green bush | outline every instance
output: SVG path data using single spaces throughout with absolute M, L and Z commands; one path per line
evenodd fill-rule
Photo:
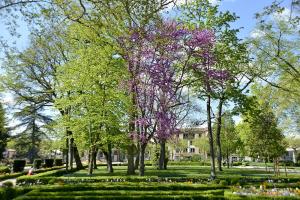
M 28 188 L 19 188 L 7 187 L 3 187 L 1 188 L 0 189 L 0 199 L 3 200 L 11 200 L 30 191 L 31 189 L 27 187 Z
M 6 181 L 8 182 L 5 182 L 1 185 L 4 187 L 13 187 L 13 183 L 10 181 Z
M 201 161 L 201 156 L 199 155 L 194 155 L 191 157 L 191 161 L 194 162 Z
M 54 164 L 56 166 L 62 166 L 63 164 L 63 160 L 61 159 L 55 159 Z
M 23 171 L 26 164 L 26 160 L 14 160 L 13 165 L 13 172 L 22 172 Z
M 295 163 L 292 161 L 280 161 L 279 164 L 281 166 L 295 166 Z
M 240 166 L 244 164 L 241 162 L 234 162 L 233 161 L 232 166 Z
M 40 169 L 42 165 L 42 160 L 40 159 L 35 159 L 33 163 L 33 168 L 38 169 Z
M 0 174 L 6 174 L 11 172 L 11 171 L 8 166 L 0 166 Z
M 27 173 L 25 172 L 20 172 L 18 173 L 14 173 L 2 175 L 0 175 L 0 181 L 3 180 L 10 179 L 11 178 L 15 178 L 19 176 L 24 175 Z
M 222 180 L 218 183 L 222 186 L 227 186 L 228 184 L 229 183 L 225 180 Z
M 53 167 L 54 161 L 54 159 L 45 159 L 44 167 L 49 168 Z

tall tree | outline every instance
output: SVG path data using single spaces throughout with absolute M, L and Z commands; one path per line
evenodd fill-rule
M 280 119 L 280 123 L 281 127 L 285 123 L 290 123 L 285 127 L 290 130 L 287 132 L 298 132 L 300 129 L 299 117 L 300 110 L 299 105 L 299 100 L 300 68 L 299 62 L 300 56 L 299 48 L 300 42 L 299 38 L 300 22 L 299 14 L 300 10 L 300 5 L 299 1 L 290 0 L 282 1 L 275 1 L 260 12 L 256 14 L 257 24 L 249 39 L 251 45 L 250 48 L 254 61 L 254 65 L 259 66 L 260 70 L 260 76 L 264 90 L 273 96 L 272 100 L 273 106 L 277 107 L 275 115 Z M 289 95 L 289 99 L 285 97 Z
M 284 136 L 282 132 L 277 126 L 278 122 L 268 103 L 263 103 L 258 105 L 257 110 L 253 110 L 243 117 L 243 125 L 239 125 L 244 127 L 243 129 L 239 128 L 239 130 L 243 132 L 241 137 L 244 143 L 247 147 L 249 151 L 250 156 L 257 158 L 263 158 L 266 163 L 270 159 L 276 159 L 282 155 L 285 151 Z M 260 148 L 263 146 L 265 148 Z
M 126 130 L 127 112 L 129 103 L 126 94 L 126 86 L 121 86 L 127 81 L 127 70 L 124 63 L 120 57 L 116 55 L 117 49 L 113 46 L 105 38 L 99 39 L 96 34 L 89 29 L 85 29 L 75 24 L 70 27 L 70 32 L 75 33 L 70 39 L 71 45 L 69 50 L 73 58 L 58 70 L 58 79 L 60 83 L 59 90 L 62 93 L 69 93 L 63 98 L 57 99 L 56 104 L 57 108 L 64 110 L 70 108 L 70 114 L 63 119 L 63 123 L 73 132 L 75 138 L 82 143 L 86 143 L 90 153 L 89 166 L 89 174 L 92 174 L 95 161 L 94 155 L 97 151 L 97 149 L 101 149 L 107 157 L 108 171 L 113 172 L 111 155 L 112 148 L 115 142 L 121 139 L 124 140 Z
M 56 110 L 53 105 L 55 100 L 67 94 L 58 93 L 57 88 L 58 84 L 56 74 L 57 68 L 68 60 L 68 54 L 66 44 L 62 35 L 62 33 L 65 29 L 61 27 L 53 27 L 51 23 L 49 25 L 31 35 L 31 42 L 29 47 L 22 52 L 15 51 L 11 51 L 8 53 L 3 66 L 4 66 L 5 73 L 2 77 L 2 84 L 5 89 L 14 95 L 16 102 L 16 108 L 21 110 L 24 109 L 30 105 L 35 105 L 35 110 L 41 115 L 45 115 L 45 110 L 52 114 L 51 119 L 55 119 L 57 112 L 64 116 L 68 113 L 64 110 Z M 75 160 L 78 168 L 82 167 L 76 145 L 74 149 Z M 30 114 L 28 111 L 24 113 Z M 46 27 L 48 28 L 46 33 Z
M 39 157 L 40 142 L 47 137 L 46 134 L 46 125 L 53 121 L 46 115 L 40 113 L 41 109 L 39 107 L 40 105 L 29 102 L 28 104 L 21 108 L 21 110 L 16 112 L 13 116 L 21 122 L 14 128 L 16 132 L 20 129 L 22 131 L 17 133 L 14 137 L 16 141 L 16 146 L 17 152 L 19 157 L 24 157 L 28 158 L 30 163 L 33 163 L 33 160 Z
M 9 137 L 8 132 L 6 128 L 6 121 L 4 108 L 3 107 L 1 102 L 0 104 L 0 160 L 3 159 L 3 154 L 5 150 L 7 145 L 7 141 Z

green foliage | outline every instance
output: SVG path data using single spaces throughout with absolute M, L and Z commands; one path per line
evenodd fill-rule
M 274 158 L 280 157 L 285 151 L 286 145 L 284 141 L 284 136 L 281 131 L 277 126 L 277 120 L 274 115 L 271 109 L 267 103 L 260 104 L 258 102 L 256 110 L 251 111 L 243 118 L 243 122 L 238 125 L 238 130 L 242 140 L 248 150 L 250 156 L 255 157 L 259 156 L 265 159 Z
M 7 140 L 9 137 L 7 130 L 5 127 L 6 126 L 5 113 L 4 109 L 1 103 L 0 104 L 0 160 L 3 159 L 3 153 L 5 150 L 7 144 Z
M 257 24 L 251 35 L 250 41 L 250 50 L 254 57 L 254 65 L 256 65 L 260 68 L 259 77 L 267 84 L 261 84 L 260 91 L 260 95 L 270 100 L 272 105 L 276 109 L 275 116 L 280 119 L 280 125 L 284 127 L 289 134 L 296 134 L 300 128 L 299 117 L 300 111 L 299 96 L 300 92 L 299 87 L 300 80 L 299 49 L 300 42 L 299 37 L 299 6 L 295 1 L 288 1 L 291 6 L 287 6 L 275 0 L 272 4 L 264 8 L 264 10 L 256 14 Z
M 13 183 L 10 181 L 6 181 L 8 182 L 5 182 L 1 185 L 4 187 L 9 188 L 13 187 Z
M 10 168 L 7 166 L 0 166 L 0 174 L 6 174 L 11 172 Z
M 62 127 L 68 127 L 73 134 L 72 137 L 81 142 L 80 147 L 93 151 L 98 148 L 106 150 L 108 142 L 118 147 L 126 143 L 127 136 L 126 132 L 127 126 L 128 96 L 126 92 L 127 70 L 122 59 L 118 56 L 116 56 L 117 48 L 110 45 L 111 40 L 108 38 L 99 38 L 95 31 L 76 25 L 69 27 L 70 41 L 70 51 L 72 59 L 63 66 L 61 66 L 57 72 L 58 81 L 60 82 L 59 92 L 66 95 L 55 102 L 58 110 L 65 110 L 68 114 L 60 118 L 59 122 Z M 71 37 L 77 38 L 76 43 Z M 102 34 L 106 34 L 104 29 Z M 90 42 L 86 44 L 86 39 Z
M 225 112 L 223 116 L 222 117 L 221 139 L 222 155 L 224 157 L 230 156 L 232 154 L 237 153 L 241 153 L 244 145 L 243 144 L 236 130 L 234 121 L 231 114 L 229 112 Z M 214 125 L 214 129 L 216 128 Z

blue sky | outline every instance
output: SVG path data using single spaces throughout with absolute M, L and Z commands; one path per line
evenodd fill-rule
M 237 28 L 240 27 L 244 27 L 244 28 L 239 34 L 240 38 L 244 38 L 248 36 L 249 36 L 250 32 L 254 29 L 256 20 L 254 19 L 254 15 L 255 13 L 260 11 L 266 6 L 271 4 L 273 0 L 222 0 L 220 7 L 220 10 L 224 11 L 229 10 L 229 11 L 234 12 L 241 18 L 237 20 L 238 21 L 232 25 Z M 28 41 L 27 39 L 28 31 L 25 24 L 21 23 L 20 25 L 21 25 L 19 29 L 18 30 L 21 35 L 21 37 L 17 39 L 17 44 L 18 48 L 22 49 L 26 48 Z M 0 19 L 0 37 L 2 36 L 6 39 L 13 41 L 8 37 L 10 37 L 7 31 L 5 30 L 4 21 Z M 214 2 L 218 0 L 210 0 Z M 184 1 L 186 0 L 182 0 L 180 1 Z
M 226 0 L 221 3 L 220 8 L 223 12 L 224 11 L 228 10 L 235 13 L 240 17 L 234 25 L 236 27 L 244 27 L 242 31 L 240 32 L 239 36 L 242 38 L 248 37 L 251 31 L 254 29 L 256 21 L 254 17 L 255 13 L 259 12 L 265 7 L 271 4 L 273 0 Z

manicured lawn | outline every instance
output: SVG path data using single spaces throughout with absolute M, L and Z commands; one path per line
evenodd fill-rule
M 154 167 L 150 166 L 146 166 L 145 176 L 171 177 L 205 177 L 209 178 L 210 172 L 210 166 L 169 166 L 167 170 L 158 170 Z M 245 176 L 268 177 L 273 176 L 273 172 L 267 172 L 262 169 L 252 169 L 230 168 L 228 169 L 224 167 L 222 172 L 217 172 L 217 176 L 221 178 L 232 176 L 241 176 L 241 177 Z M 126 176 L 126 172 L 127 168 L 126 166 L 114 166 L 114 173 L 107 173 L 106 168 L 102 166 L 95 170 L 92 177 L 107 176 L 111 177 L 114 176 Z M 88 170 L 84 169 L 71 174 L 65 175 L 67 177 L 90 177 L 90 175 L 87 175 L 87 171 Z M 300 177 L 300 173 L 298 174 L 292 173 L 288 173 L 288 177 Z M 280 176 L 285 177 L 284 172 Z M 138 170 L 137 173 L 135 176 L 138 176 Z

